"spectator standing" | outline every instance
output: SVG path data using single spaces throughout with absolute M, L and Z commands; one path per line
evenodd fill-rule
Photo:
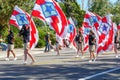
M 50 50 L 50 37 L 49 32 L 45 35 L 45 39 L 44 37 L 45 41 L 46 45 L 45 43 L 45 48 L 44 52 L 49 52 Z

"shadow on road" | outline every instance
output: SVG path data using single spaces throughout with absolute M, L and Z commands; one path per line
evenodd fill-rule
M 15 79 L 20 80 L 44 80 L 48 79 L 57 80 L 78 80 L 79 78 L 83 78 L 87 76 L 88 76 L 108 70 L 113 68 L 114 67 L 110 65 L 114 65 L 114 63 L 109 63 L 109 64 L 105 62 L 107 61 L 116 62 L 113 60 L 106 59 L 108 60 L 101 59 L 106 63 L 87 63 L 83 64 L 83 63 L 73 65 L 69 64 L 68 66 L 68 64 L 54 65 L 56 64 L 52 65 L 53 64 L 49 65 L 28 65 L 12 64 L 0 64 L 0 80 L 17 80 Z M 108 79 L 104 77 L 97 78 L 97 80 L 118 80 L 119 77 L 113 76 L 115 75 L 106 74 L 106 76 L 108 76 L 113 77 Z M 116 72 L 118 75 L 120 70 L 117 72 Z M 96 79 L 91 79 L 94 80 Z M 117 64 L 116 66 L 118 66 Z M 117 63 L 117 60 L 116 61 Z

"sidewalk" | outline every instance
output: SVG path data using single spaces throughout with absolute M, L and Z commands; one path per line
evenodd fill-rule
M 32 50 L 30 50 L 30 53 L 34 55 L 35 54 L 45 53 L 44 52 L 44 48 L 35 48 Z M 15 48 L 14 51 L 17 57 L 22 56 L 24 55 L 24 51 L 23 48 Z M 5 58 L 7 55 L 7 51 L 4 51 L 0 50 L 0 58 Z M 10 56 L 12 56 L 11 54 Z
M 84 63 L 88 63 L 89 59 L 89 52 L 87 52 L 84 54 L 84 58 L 83 60 L 80 53 L 80 57 L 76 58 L 76 54 L 78 53 L 74 52 L 76 51 L 70 48 L 65 48 L 61 50 L 60 51 L 60 56 L 58 56 L 56 51 L 52 51 L 45 53 L 44 52 L 44 48 L 34 48 L 34 49 L 30 51 L 30 55 L 31 53 L 34 57 L 36 61 L 34 64 L 35 65 L 39 65 L 54 64 L 77 64 L 75 63 L 80 61 L 82 64 L 82 62 Z M 24 64 L 20 62 L 23 62 L 24 58 L 23 60 L 24 51 L 23 48 L 18 48 L 20 49 L 14 49 L 16 55 L 18 59 L 19 60 L 13 61 L 13 57 L 14 56 L 10 55 L 11 58 L 10 61 L 5 61 L 4 59 L 6 58 L 7 52 L 5 51 L 0 51 L 0 64 Z M 98 60 L 104 58 L 104 57 L 115 58 L 114 56 L 115 56 L 114 52 L 113 51 L 109 52 L 106 52 L 98 55 L 100 56 L 97 58 Z M 29 66 L 29 63 L 31 63 L 31 60 L 29 58 L 29 56 L 27 61 Z M 119 55 L 120 57 L 120 54 Z

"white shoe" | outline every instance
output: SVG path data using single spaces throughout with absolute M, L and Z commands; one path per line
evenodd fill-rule
M 84 59 L 86 57 L 82 56 L 81 59 Z
M 90 64 L 92 61 L 93 60 L 89 60 Z
M 117 58 L 118 58 L 118 55 L 114 56 Z
M 9 61 L 9 58 L 5 58 L 6 61 Z
M 96 60 L 97 59 L 93 59 L 94 63 Z
M 91 60 L 95 62 L 97 60 L 95 59 L 97 58 Z
M 75 57 L 78 58 L 80 56 L 78 55 Z
M 14 58 L 14 61 L 18 60 L 16 59 L 18 58 Z
M 24 61 L 23 64 L 27 64 L 27 61 Z

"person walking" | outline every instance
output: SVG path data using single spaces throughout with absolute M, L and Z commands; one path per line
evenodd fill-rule
M 114 38 L 114 47 L 115 57 L 118 58 L 118 53 L 117 46 L 119 39 L 119 33 L 118 35 L 119 32 L 117 30 Z
M 80 30 L 78 33 L 78 35 L 77 33 L 75 40 L 76 38 L 77 50 L 77 56 L 75 57 L 79 57 L 79 50 L 82 54 L 82 59 L 85 57 L 83 55 L 84 53 L 82 49 L 83 49 L 83 40 L 84 42 L 83 36 Z
M 33 64 L 35 61 L 35 60 L 31 54 L 29 52 L 30 46 L 29 48 L 30 35 L 30 27 L 27 25 L 23 25 L 21 31 L 20 29 L 19 36 L 23 35 L 21 36 L 23 36 L 24 48 L 24 64 L 27 64 L 27 54 L 31 59 Z
M 12 31 L 10 30 L 8 35 L 7 38 L 8 47 L 7 54 L 7 58 L 4 60 L 9 61 L 10 52 L 11 52 L 14 58 L 14 60 L 17 60 L 16 56 L 13 50 L 14 48 L 14 35 Z
M 95 35 L 93 31 L 91 30 L 90 29 L 89 38 L 89 46 L 90 58 L 89 62 L 95 61 L 95 53 L 94 55 L 95 47 Z

